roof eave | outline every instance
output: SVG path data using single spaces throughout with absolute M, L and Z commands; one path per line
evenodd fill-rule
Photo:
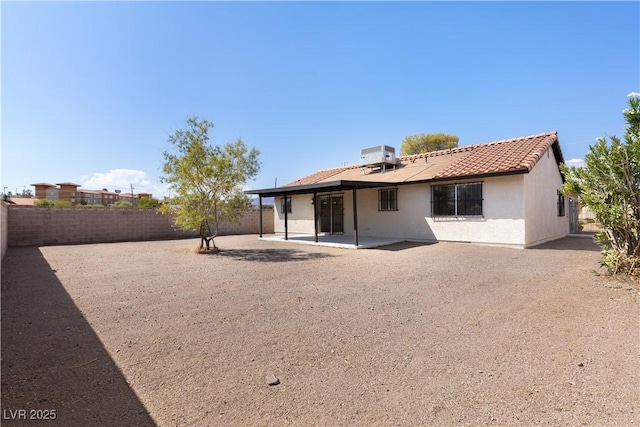
M 336 191 L 369 188 L 377 188 L 406 185 L 432 183 L 479 179 L 492 177 L 525 174 L 530 170 L 526 168 L 508 171 L 468 175 L 463 175 L 448 177 L 433 178 L 422 180 L 403 182 L 381 182 L 359 181 L 347 181 L 343 180 L 326 182 L 297 186 L 277 187 L 264 189 L 248 190 L 244 192 L 247 194 L 258 195 L 262 197 L 267 197 L 300 194 L 308 194 L 316 192 L 331 191 Z
M 294 186 L 277 187 L 264 189 L 248 190 L 244 192 L 247 194 L 252 194 L 264 197 L 295 194 L 307 194 L 317 192 L 336 191 L 365 188 L 374 188 L 398 185 L 398 183 L 365 181 L 343 180 L 332 181 Z
M 515 169 L 507 171 L 476 174 L 465 175 L 461 175 L 449 177 L 438 177 L 427 180 L 421 181 L 421 183 L 434 183 L 455 181 L 466 180 L 464 181 L 495 177 L 508 176 L 526 174 L 530 172 L 529 168 L 524 167 L 524 168 Z M 416 182 L 410 182 L 406 184 L 411 184 Z

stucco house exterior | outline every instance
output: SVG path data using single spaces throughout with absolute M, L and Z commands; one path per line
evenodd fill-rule
M 564 179 L 558 167 L 564 161 L 556 131 L 540 134 L 396 158 L 392 147 L 380 146 L 381 157 L 379 161 L 363 160 L 358 164 L 322 170 L 280 187 L 247 191 L 260 197 L 274 197 L 275 233 L 313 234 L 318 242 L 326 235 L 337 234 L 353 235 L 355 246 L 361 236 L 389 237 L 413 241 L 452 241 L 526 248 L 565 236 L 570 231 L 564 196 L 560 192 Z M 361 160 L 369 155 L 362 149 Z

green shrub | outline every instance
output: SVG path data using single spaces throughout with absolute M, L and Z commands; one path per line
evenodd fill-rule
M 53 200 L 45 199 L 40 199 L 35 201 L 34 202 L 34 206 L 39 207 L 52 207 L 54 206 L 54 202 Z
M 54 201 L 54 207 L 59 208 L 68 208 L 72 206 L 71 202 L 70 201 L 58 200 L 56 201 Z
M 118 208 L 130 208 L 133 206 L 131 202 L 126 200 L 117 200 L 113 205 L 113 207 Z
M 158 207 L 160 203 L 158 199 L 152 198 L 141 198 L 138 202 L 138 207 L 141 208 L 156 208 Z
M 610 275 L 621 274 L 640 277 L 640 93 L 633 92 L 628 95 L 629 108 L 622 111 L 627 123 L 624 140 L 611 135 L 609 145 L 605 138 L 598 138 L 597 143 L 589 147 L 589 152 L 585 155 L 585 167 L 568 167 L 560 165 L 567 181 L 564 185 L 564 193 L 578 196 L 582 204 L 589 208 L 603 228 L 594 238 L 602 250 L 601 264 Z

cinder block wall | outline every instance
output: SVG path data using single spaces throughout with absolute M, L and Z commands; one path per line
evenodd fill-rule
M 1 255 L 2 259 L 3 259 L 7 249 L 8 243 L 8 218 L 7 220 L 8 213 L 8 209 L 7 204 L 3 201 L 1 201 L 0 213 L 1 233 L 0 239 L 1 251 Z
M 7 242 L 8 246 L 31 246 L 133 241 L 173 239 L 198 236 L 196 232 L 187 232 L 174 226 L 172 216 L 161 214 L 154 209 L 116 209 L 82 208 L 46 208 L 15 206 L 8 206 L 8 225 Z M 221 223 L 219 231 L 219 235 L 244 234 L 257 234 L 259 230 L 259 211 L 253 210 L 247 212 L 239 224 L 229 223 Z M 273 211 L 264 211 L 263 216 L 263 233 L 268 234 L 273 233 Z

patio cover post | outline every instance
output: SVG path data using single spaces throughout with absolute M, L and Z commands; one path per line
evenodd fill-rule
M 285 192 L 283 196 L 284 200 L 284 204 L 283 206 L 284 214 L 285 240 L 288 240 L 288 209 L 287 196 Z
M 317 196 L 317 192 L 314 192 L 313 195 L 313 203 L 312 203 L 314 211 L 314 226 L 315 242 L 318 243 L 318 221 Z
M 259 195 L 259 237 L 263 237 L 263 212 L 262 195 Z
M 354 225 L 354 233 L 355 245 L 357 249 L 359 243 L 358 238 L 357 214 L 357 204 L 356 193 L 356 189 L 355 186 L 352 190 L 353 199 L 353 203 Z

